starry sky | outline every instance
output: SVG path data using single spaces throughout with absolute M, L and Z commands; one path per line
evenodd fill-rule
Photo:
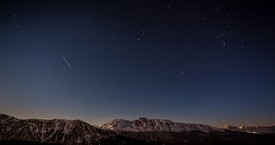
M 215 0 L 211 1 L 201 0 L 106 0 L 30 0 L 22 1 L 2 0 L 0 6 L 0 112 L 8 114 L 21 118 L 40 118 L 51 119 L 56 118 L 79 119 L 95 125 L 101 125 L 115 118 L 122 118 L 131 120 L 140 117 L 167 119 L 182 122 L 199 123 L 220 126 L 225 124 L 238 125 L 259 125 L 275 123 L 275 16 L 274 4 L 270 1 L 260 0 Z

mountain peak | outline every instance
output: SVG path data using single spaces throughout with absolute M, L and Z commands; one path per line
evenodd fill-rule
M 116 130 L 116 128 L 123 128 L 130 125 L 131 123 L 131 121 L 122 119 L 115 119 L 105 124 L 103 124 L 101 128 L 113 130 Z
M 14 121 L 18 120 L 18 119 L 12 116 L 0 113 L 0 122 Z
M 135 120 L 144 121 L 145 121 L 145 122 L 149 120 L 148 118 L 144 117 L 140 117 Z

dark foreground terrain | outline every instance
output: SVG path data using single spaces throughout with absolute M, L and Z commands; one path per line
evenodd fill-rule
M 226 131 L 225 133 L 216 132 L 216 133 L 207 134 L 199 132 L 185 132 L 181 133 L 161 132 L 138 132 L 132 133 L 134 132 L 123 133 L 119 135 L 114 136 L 110 136 L 102 140 L 100 144 L 103 145 L 134 145 L 138 144 L 151 145 L 204 145 L 275 145 L 275 135 L 264 135 L 254 134 L 239 132 Z
M 47 143 L 35 142 L 31 141 L 17 140 L 2 140 L 1 142 L 0 140 L 0 144 L 3 145 L 59 145 L 61 144 Z
M 218 133 L 208 134 L 204 134 L 200 132 L 182 133 L 160 132 L 126 132 L 114 135 L 107 136 L 103 138 L 97 142 L 91 143 L 98 145 L 186 145 L 243 145 L 275 145 L 275 135 L 262 135 L 228 131 L 223 134 Z M 2 145 L 61 145 L 63 144 L 48 143 L 44 143 L 31 141 L 17 140 L 2 140 L 0 143 Z M 78 143 L 81 145 L 87 143 Z

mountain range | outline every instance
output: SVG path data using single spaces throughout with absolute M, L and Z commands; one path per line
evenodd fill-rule
M 117 144 L 121 145 L 136 144 L 156 145 L 159 144 L 182 145 L 186 144 L 193 145 L 198 144 L 202 145 L 233 144 L 251 144 L 256 145 L 260 144 L 275 145 L 275 126 L 265 126 L 247 127 L 245 126 L 237 127 L 226 125 L 222 128 L 219 128 L 207 125 L 174 122 L 169 120 L 155 119 L 149 119 L 142 117 L 132 121 L 120 119 L 116 119 L 99 127 L 91 125 L 81 120 L 73 120 L 55 119 L 51 120 L 31 119 L 20 119 L 4 114 L 0 114 L 0 140 L 4 141 L 11 140 L 19 140 L 46 143 L 53 143 L 67 145 L 98 145 Z
M 275 134 L 275 125 L 271 125 L 259 126 L 245 126 L 243 125 L 238 127 L 227 125 L 226 126 L 225 124 L 224 129 L 235 131 L 245 132 L 249 133 L 264 134 Z

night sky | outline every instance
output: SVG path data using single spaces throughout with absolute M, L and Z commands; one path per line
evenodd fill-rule
M 73 1 L 65 0 L 41 0 L 23 1 L 1 0 L 0 5 L 0 112 L 22 118 L 40 118 L 51 119 L 55 118 L 78 119 L 97 125 L 101 125 L 115 118 L 122 118 L 131 120 L 140 117 L 167 119 L 182 122 L 199 123 L 220 126 L 225 124 L 238 125 L 258 125 L 275 124 L 275 6 L 272 1 L 256 0 L 145 0 L 77 0 Z

